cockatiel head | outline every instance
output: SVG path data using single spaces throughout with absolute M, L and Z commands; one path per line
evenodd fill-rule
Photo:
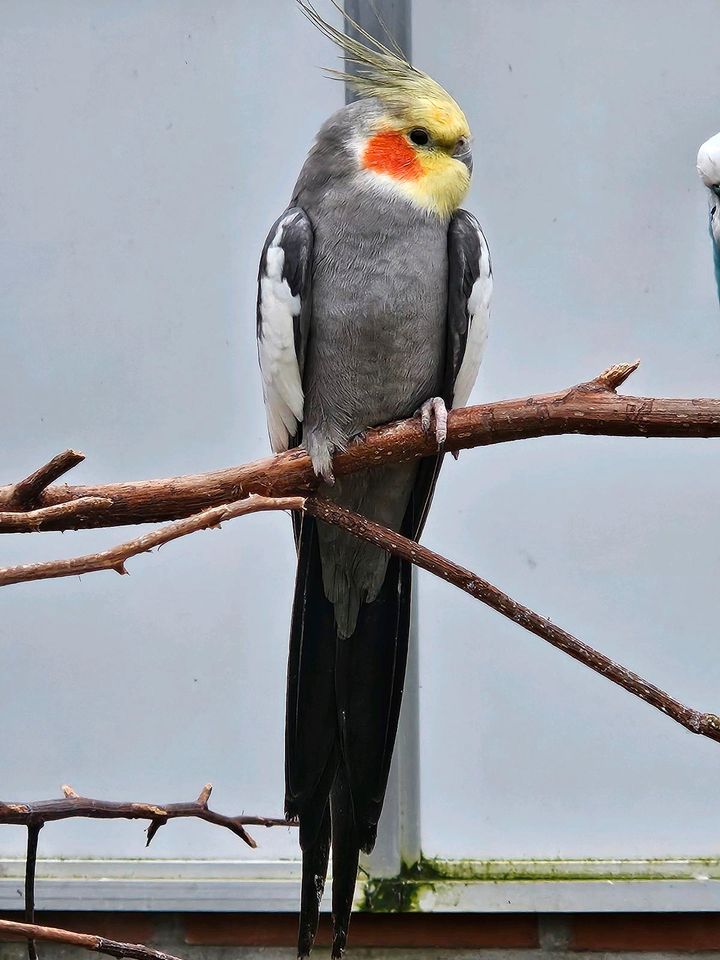
M 399 51 L 393 52 L 354 24 L 367 41 L 367 45 L 351 37 L 327 23 L 308 0 L 298 0 L 301 11 L 326 36 L 342 49 L 358 70 L 358 76 L 334 70 L 325 71 L 335 78 L 349 82 L 363 100 L 371 101 L 367 109 L 358 111 L 345 143 L 357 165 L 356 171 L 377 188 L 408 199 L 418 206 L 441 217 L 449 217 L 460 204 L 468 191 L 472 168 L 471 136 L 467 120 L 455 100 L 432 78 L 411 65 Z
M 697 169 L 705 185 L 716 195 L 720 195 L 720 133 L 712 137 L 702 144 L 699 150 L 697 160 Z
M 718 295 L 720 299 L 720 132 L 703 143 L 699 150 L 697 160 L 697 169 L 705 185 L 708 189 L 710 234 L 713 241 L 713 250 L 715 274 Z

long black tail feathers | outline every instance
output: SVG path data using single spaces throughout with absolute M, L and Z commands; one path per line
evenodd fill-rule
M 332 903 L 333 940 L 331 957 L 335 960 L 342 958 L 345 950 L 357 875 L 360 845 L 354 817 L 351 795 L 344 764 L 340 763 L 330 797 L 332 836 L 333 868 Z
M 298 951 L 299 960 L 309 957 L 318 929 L 320 903 L 323 895 L 331 842 L 333 855 L 332 906 L 333 939 L 331 957 L 335 960 L 341 960 L 345 951 L 357 877 L 359 854 L 361 847 L 353 813 L 352 800 L 344 766 L 340 764 L 334 781 L 329 800 L 316 839 L 303 850 L 302 883 Z
M 309 957 L 318 928 L 320 902 L 322 898 L 327 873 L 330 845 L 330 808 L 328 803 L 315 841 L 304 850 L 302 856 L 302 879 L 300 917 L 298 940 L 298 960 Z

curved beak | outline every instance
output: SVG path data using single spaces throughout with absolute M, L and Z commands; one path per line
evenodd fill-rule
M 455 159 L 460 161 L 467 167 L 469 174 L 472 174 L 473 166 L 472 150 L 470 140 L 459 142 L 453 151 L 452 156 Z

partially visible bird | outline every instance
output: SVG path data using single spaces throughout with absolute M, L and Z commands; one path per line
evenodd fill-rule
M 331 458 L 369 427 L 418 414 L 425 430 L 433 430 L 440 452 L 446 436 L 447 408 L 466 404 L 478 371 L 486 339 L 492 279 L 488 247 L 477 220 L 459 207 L 469 187 L 472 165 L 470 130 L 461 108 L 439 84 L 355 25 L 364 43 L 325 23 L 310 2 L 298 0 L 301 11 L 359 68 L 357 77 L 329 71 L 354 85 L 361 99 L 338 110 L 322 125 L 285 210 L 271 228 L 261 256 L 257 309 L 258 349 L 271 444 L 276 453 L 300 444 L 307 450 L 326 497 L 414 539 L 421 533 L 443 455 L 333 479 Z M 397 729 L 409 643 L 411 565 L 306 515 L 294 518 L 298 563 L 289 652 L 286 715 L 286 815 L 298 818 L 303 861 L 298 957 L 308 957 L 314 941 L 331 844 L 333 859 L 333 958 L 341 957 L 345 948 L 360 851 L 374 846 Z
M 697 169 L 705 185 L 708 189 L 709 213 L 709 226 L 713 247 L 715 274 L 719 300 L 720 298 L 720 132 L 702 144 L 699 150 L 697 160 Z

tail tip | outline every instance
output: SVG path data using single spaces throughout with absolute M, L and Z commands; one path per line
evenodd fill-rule
M 347 930 L 340 930 L 335 933 L 333 940 L 331 956 L 331 960 L 340 960 L 344 956 L 347 940 Z
M 366 823 L 358 825 L 358 844 L 361 850 L 367 854 L 371 853 L 375 846 L 377 835 L 377 824 L 367 820 Z
M 307 934 L 301 935 L 298 940 L 297 953 L 297 960 L 306 960 L 310 955 L 315 938 L 313 934 Z

